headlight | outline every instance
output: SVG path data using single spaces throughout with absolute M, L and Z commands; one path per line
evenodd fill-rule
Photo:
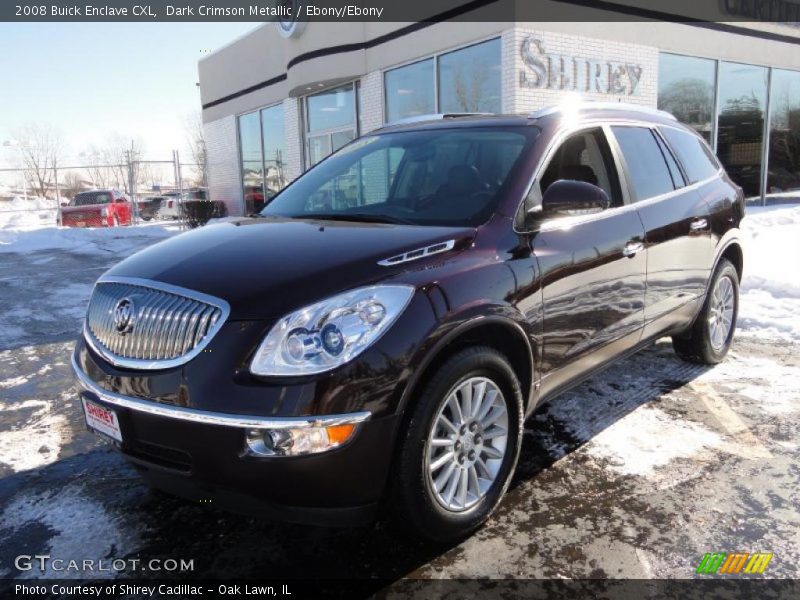
M 352 360 L 378 339 L 402 313 L 413 295 L 414 287 L 403 285 L 379 285 L 356 289 L 300 309 L 280 319 L 267 335 L 257 350 L 250 367 L 251 373 L 264 376 L 290 376 L 316 374 L 331 370 Z

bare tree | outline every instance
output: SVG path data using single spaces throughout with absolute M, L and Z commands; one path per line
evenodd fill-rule
M 129 140 L 118 133 L 110 133 L 102 146 L 90 146 L 86 153 L 90 164 L 88 169 L 96 187 L 112 187 L 120 189 L 129 194 L 134 193 L 136 188 L 141 183 L 143 175 L 137 167 L 144 150 L 144 145 L 140 139 Z M 130 190 L 132 181 L 134 189 Z
M 196 168 L 199 172 L 202 186 L 207 186 L 207 150 L 201 113 L 197 111 L 191 114 L 186 118 L 185 125 L 186 136 L 192 162 L 197 165 Z
M 63 153 L 64 145 L 60 133 L 49 124 L 28 124 L 15 131 L 14 136 L 20 145 L 26 176 L 30 186 L 37 195 L 44 197 L 55 178 L 55 169 Z
M 84 189 L 84 183 L 79 174 L 74 171 L 69 171 L 63 178 L 63 183 L 61 183 L 61 193 L 64 198 L 72 198 Z
M 461 111 L 467 112 L 474 111 L 485 111 L 487 104 L 486 100 L 484 96 L 487 92 L 487 86 L 489 77 L 488 73 L 489 71 L 488 66 L 481 69 L 482 65 L 478 65 L 478 69 L 473 66 L 467 68 L 467 73 L 464 73 L 464 68 L 459 68 L 455 74 L 454 81 L 454 86 L 455 98 Z

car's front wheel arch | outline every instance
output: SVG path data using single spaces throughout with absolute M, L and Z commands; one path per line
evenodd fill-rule
M 400 400 L 398 411 L 407 414 L 411 410 L 420 390 L 440 367 L 452 356 L 465 348 L 479 346 L 487 346 L 495 349 L 506 357 L 514 370 L 519 381 L 523 396 L 525 414 L 528 415 L 529 404 L 534 383 L 535 363 L 535 349 L 522 325 L 506 317 L 492 315 L 474 317 L 463 321 L 443 335 L 418 363 L 415 369 L 415 375 L 410 378 Z

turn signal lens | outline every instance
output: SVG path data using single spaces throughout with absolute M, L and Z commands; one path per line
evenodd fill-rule
M 246 432 L 247 453 L 256 456 L 294 456 L 319 453 L 338 447 L 348 441 L 354 433 L 356 428 L 356 424 L 342 424 L 333 426 L 315 426 L 279 429 L 262 429 L 250 430 Z
M 329 442 L 334 445 L 339 445 L 347 441 L 352 435 L 355 430 L 355 424 L 344 424 L 342 425 L 331 426 L 326 428 Z

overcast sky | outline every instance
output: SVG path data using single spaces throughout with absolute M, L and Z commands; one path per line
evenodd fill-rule
M 22 125 L 28 123 L 48 123 L 60 130 L 67 145 L 69 162 L 80 161 L 79 155 L 90 144 L 101 144 L 110 133 L 139 137 L 144 142 L 147 158 L 171 160 L 171 149 L 185 147 L 185 119 L 200 107 L 197 70 L 197 61 L 206 53 L 224 45 L 259 25 L 255 23 L 42 23 L 38 24 L 0 23 L 0 165 L 9 165 L 20 159 L 2 145 Z

